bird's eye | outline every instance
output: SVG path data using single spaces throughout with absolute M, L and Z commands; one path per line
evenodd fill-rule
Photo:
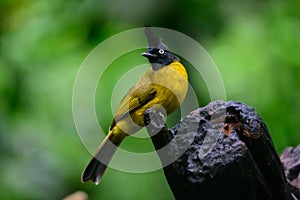
M 159 52 L 162 56 L 165 52 L 163 49 L 159 49 Z

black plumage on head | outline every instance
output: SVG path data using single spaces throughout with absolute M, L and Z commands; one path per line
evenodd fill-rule
M 157 36 L 154 32 L 153 28 L 150 26 L 146 26 L 145 28 L 145 32 L 148 42 L 148 47 L 147 52 L 141 54 L 146 57 L 147 57 L 152 66 L 153 70 L 158 70 L 166 66 L 175 61 L 179 61 L 180 60 L 176 55 L 169 51 L 167 46 L 163 43 L 161 37 Z

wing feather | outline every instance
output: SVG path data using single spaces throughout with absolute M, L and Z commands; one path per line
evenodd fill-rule
M 154 88 L 153 84 L 148 76 L 144 75 L 128 92 L 124 97 L 121 102 L 115 114 L 114 119 L 111 125 L 111 128 L 115 125 L 117 121 L 121 120 L 121 119 L 129 114 L 133 111 L 145 105 L 150 101 L 155 98 L 156 92 Z

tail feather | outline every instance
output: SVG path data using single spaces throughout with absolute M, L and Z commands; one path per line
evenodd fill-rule
M 104 173 L 115 152 L 120 144 L 122 140 L 122 138 L 118 138 L 114 137 L 113 133 L 109 133 L 108 135 L 101 144 L 98 150 L 98 151 L 90 161 L 85 169 L 82 174 L 81 180 L 84 182 L 90 180 L 96 184 L 96 185 L 99 184 Z

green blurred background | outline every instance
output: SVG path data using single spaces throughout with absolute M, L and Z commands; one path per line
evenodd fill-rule
M 217 65 L 222 75 L 226 87 L 227 99 L 241 101 L 255 108 L 267 124 L 279 154 L 287 146 L 294 146 L 300 143 L 300 125 L 299 121 L 300 111 L 300 13 L 300 2 L 296 0 L 292 1 L 218 1 L 214 0 L 196 1 L 165 0 L 141 1 L 126 0 L 122 1 L 71 0 L 61 1 L 55 0 L 51 1 L 15 0 L 8 1 L 0 0 L 0 160 L 0 199 L 60 199 L 78 190 L 86 191 L 91 199 L 173 199 L 172 195 L 161 170 L 143 174 L 130 174 L 108 169 L 100 185 L 96 186 L 89 183 L 84 184 L 80 183 L 80 175 L 90 156 L 77 135 L 72 116 L 72 90 L 77 71 L 84 58 L 98 44 L 107 38 L 127 29 L 141 27 L 145 24 L 174 29 L 190 36 L 203 45 Z M 102 81 L 106 85 L 100 96 L 109 102 L 110 89 L 116 80 L 107 78 Z M 198 93 L 200 106 L 206 105 L 210 100 L 204 85 L 199 87 L 203 89 L 203 94 Z M 102 123 L 108 128 L 112 116 L 111 112 L 101 114 Z M 199 79 L 191 77 L 192 84 L 197 88 L 204 83 Z M 125 59 L 126 66 L 137 61 Z M 135 53 L 136 59 L 144 59 Z M 102 104 L 97 103 L 96 107 L 101 108 Z M 119 73 L 117 68 L 114 73 Z

